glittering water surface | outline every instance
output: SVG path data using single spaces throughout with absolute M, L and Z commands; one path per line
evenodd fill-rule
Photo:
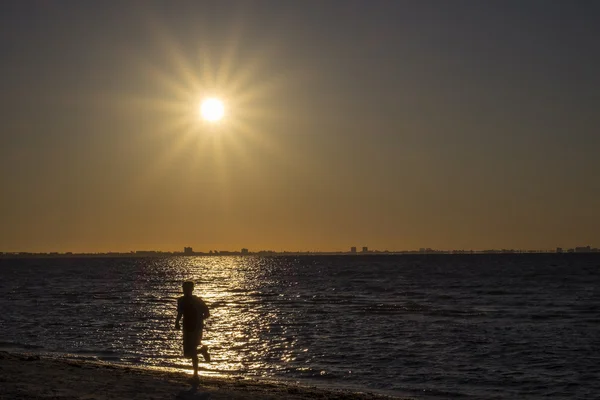
M 230 257 L 0 259 L 0 347 L 75 354 L 110 361 L 172 367 L 190 368 L 189 361 L 181 357 L 180 333 L 174 330 L 175 307 L 182 280 L 193 279 L 197 284 L 196 292 L 212 307 L 204 342 L 211 347 L 212 363 L 202 365 L 204 373 L 262 376 L 316 382 L 432 398 L 464 397 L 483 398 L 598 398 L 600 391 L 600 255 L 559 255 L 380 256 Z

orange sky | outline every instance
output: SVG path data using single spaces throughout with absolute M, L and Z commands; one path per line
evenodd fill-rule
M 537 32 L 526 41 L 503 31 L 505 24 L 492 13 L 466 13 L 460 25 L 450 10 L 400 6 L 385 2 L 343 11 L 314 1 L 304 7 L 264 2 L 250 10 L 244 3 L 184 2 L 166 11 L 150 2 L 132 3 L 126 6 L 81 4 L 65 10 L 59 5 L 15 6 L 2 15 L 4 57 L 0 61 L 0 251 L 105 251 L 210 249 L 345 250 L 352 246 L 399 250 L 427 247 L 446 249 L 520 248 L 548 249 L 584 245 L 600 246 L 600 191 L 598 147 L 598 52 L 577 50 L 591 37 L 563 25 L 559 39 L 551 22 L 560 19 L 559 11 L 547 10 L 541 15 L 520 15 L 521 9 L 504 11 L 514 30 Z M 198 102 L 209 95 L 224 98 L 227 115 L 222 123 L 210 126 L 198 119 Z M 577 23 L 596 29 L 584 19 Z

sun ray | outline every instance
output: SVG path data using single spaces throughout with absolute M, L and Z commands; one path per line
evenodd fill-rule
M 211 58 L 210 51 L 208 46 L 201 46 L 199 50 L 199 56 L 200 60 L 199 63 L 201 67 L 201 78 L 203 83 L 202 87 L 206 90 L 206 89 L 211 90 L 215 87 L 215 78 L 216 74 L 213 70 L 213 67 L 211 63 Z
M 189 87 L 183 82 L 175 79 L 170 75 L 163 70 L 154 65 L 149 64 L 145 63 L 147 64 L 143 64 L 142 68 L 146 75 L 148 75 L 151 81 L 158 83 L 162 85 L 170 91 L 177 97 L 184 97 L 189 95 L 190 91 Z
M 240 43 L 242 35 L 242 31 L 241 22 L 233 23 L 232 33 L 227 40 L 227 44 L 224 48 L 219 68 L 216 75 L 216 85 L 220 87 L 227 87 L 235 73 L 234 69 L 234 65 L 240 61 L 236 59 L 238 57 L 240 49 Z
M 169 60 L 172 67 L 177 71 L 175 76 L 185 85 L 193 90 L 198 90 L 201 86 L 200 82 L 194 72 L 193 66 L 185 55 L 185 51 L 181 47 L 180 41 L 177 40 L 174 35 L 170 33 L 168 28 L 155 17 L 151 22 L 151 27 L 158 46 L 164 55 L 164 59 Z
M 295 74 L 290 71 L 277 71 L 269 61 L 277 59 L 275 42 L 245 45 L 243 20 L 242 16 L 232 25 L 223 46 L 219 48 L 203 39 L 205 35 L 199 32 L 197 42 L 192 46 L 189 39 L 185 44 L 170 33 L 166 26 L 154 20 L 151 26 L 160 55 L 154 62 L 144 57 L 143 62 L 139 61 L 141 74 L 148 80 L 148 86 L 140 93 L 126 96 L 123 106 L 147 112 L 153 121 L 164 121 L 150 126 L 152 135 L 164 142 L 165 146 L 137 182 L 138 186 L 153 187 L 152 180 L 162 181 L 177 168 L 184 168 L 187 174 L 184 181 L 206 183 L 206 189 L 218 192 L 221 210 L 229 210 L 236 201 L 232 199 L 234 183 L 248 176 L 257 177 L 273 164 L 294 168 L 303 168 L 302 163 L 290 162 L 297 157 L 286 155 L 281 146 L 282 141 L 273 139 L 277 133 L 272 131 L 272 126 L 286 126 L 280 120 L 274 125 L 269 123 L 286 118 L 279 108 L 279 99 L 294 92 L 293 84 Z M 205 115 L 201 102 L 212 97 L 219 98 L 222 102 Z M 201 121 L 199 115 L 204 115 L 207 120 Z

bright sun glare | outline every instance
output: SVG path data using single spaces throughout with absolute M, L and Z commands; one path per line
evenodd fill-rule
M 208 98 L 203 101 L 200 108 L 202 118 L 210 122 L 216 122 L 222 119 L 224 115 L 224 107 L 223 102 L 218 99 L 214 98 Z

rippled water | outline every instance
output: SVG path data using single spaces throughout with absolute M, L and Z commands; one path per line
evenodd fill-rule
M 389 392 L 424 398 L 470 397 L 477 398 L 599 398 L 600 390 L 600 255 L 541 255 L 393 256 L 222 257 L 19 259 L 0 259 L 0 347 L 75 354 L 109 361 L 173 367 L 190 368 L 189 362 L 181 357 L 180 333 L 173 330 L 176 300 L 182 280 L 193 279 L 197 284 L 196 292 L 212 307 L 204 342 L 211 347 L 213 363 L 202 365 L 204 373 L 262 376 Z

